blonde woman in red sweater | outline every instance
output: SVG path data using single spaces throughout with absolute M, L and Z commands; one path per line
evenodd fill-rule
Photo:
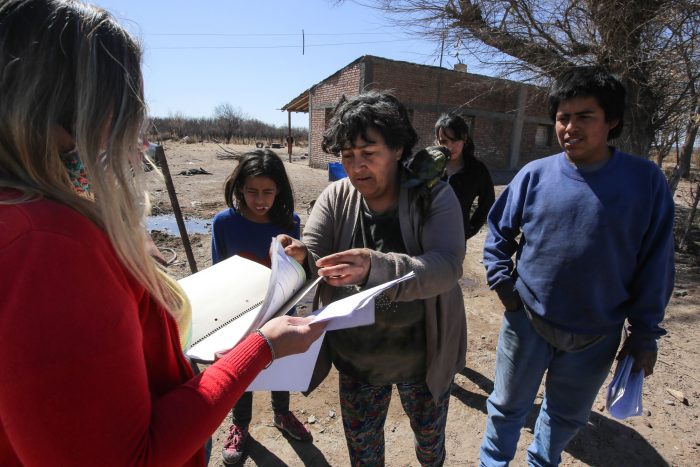
M 188 303 L 177 284 L 155 265 L 146 250 L 142 227 L 148 204 L 143 184 L 139 136 L 145 116 L 139 48 L 134 40 L 103 10 L 73 1 L 53 0 L 6 0 L 0 3 L 0 298 L 0 340 L 3 346 L 0 376 L 0 465 L 123 465 L 205 466 L 204 444 L 257 373 L 274 358 L 305 350 L 323 331 L 302 318 L 285 317 L 272 320 L 195 378 L 181 350 L 191 322 Z

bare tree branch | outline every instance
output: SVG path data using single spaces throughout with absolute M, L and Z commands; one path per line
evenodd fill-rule
M 605 66 L 620 76 L 628 91 L 628 108 L 623 135 L 616 143 L 622 150 L 645 156 L 651 146 L 669 148 L 669 135 L 686 132 L 687 114 L 694 104 L 690 85 L 700 80 L 700 3 L 695 0 L 363 0 L 358 2 L 383 11 L 404 29 L 439 42 L 443 38 L 455 48 L 454 56 L 468 56 L 498 71 L 502 77 L 512 77 L 545 85 L 564 68 L 571 65 L 596 64 Z

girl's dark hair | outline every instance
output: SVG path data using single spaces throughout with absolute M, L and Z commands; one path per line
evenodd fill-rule
M 239 208 L 245 205 L 243 190 L 244 185 L 249 177 L 264 176 L 275 182 L 278 192 L 269 213 L 272 223 L 289 230 L 294 229 L 295 225 L 293 216 L 294 210 L 294 201 L 292 189 L 282 161 L 277 154 L 268 149 L 259 149 L 243 154 L 238 165 L 225 181 L 224 192 L 226 204 L 232 208 Z
M 464 118 L 457 114 L 450 113 L 448 114 L 442 114 L 438 119 L 435 125 L 435 133 L 436 139 L 439 135 L 439 131 L 442 130 L 445 134 L 447 129 L 452 136 L 449 138 L 455 140 L 461 140 L 465 142 L 462 152 L 463 159 L 466 160 L 474 157 L 474 144 L 469 132 L 469 128 Z
M 608 132 L 608 140 L 616 138 L 621 134 L 623 129 L 626 91 L 622 83 L 604 68 L 599 66 L 580 66 L 568 68 L 560 74 L 552 86 L 548 98 L 548 107 L 549 115 L 552 121 L 556 121 L 556 114 L 561 101 L 577 97 L 594 97 L 604 111 L 606 122 L 618 120 L 618 124 Z
M 358 136 L 366 141 L 370 141 L 367 132 L 370 128 L 379 132 L 390 149 L 396 149 L 403 148 L 401 160 L 409 156 L 418 139 L 417 133 L 412 126 L 405 106 L 395 97 L 387 92 L 368 91 L 350 98 L 342 97 L 334 110 L 334 114 L 323 136 L 322 148 L 326 153 L 337 154 L 348 145 L 353 145 Z

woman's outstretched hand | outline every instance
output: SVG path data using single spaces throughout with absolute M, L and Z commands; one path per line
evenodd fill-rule
M 313 323 L 313 317 L 297 317 L 284 315 L 273 319 L 263 325 L 260 330 L 271 343 L 274 350 L 275 358 L 279 358 L 290 355 L 301 353 L 307 350 L 312 343 L 321 336 L 327 324 L 326 322 L 318 323 Z
M 371 261 L 370 250 L 365 248 L 355 248 L 323 257 L 315 263 L 318 268 L 318 275 L 322 277 L 328 284 L 333 286 L 362 285 L 366 282 L 370 271 Z
M 299 263 L 303 265 L 306 259 L 308 252 L 307 248 L 301 241 L 290 236 L 285 234 L 279 234 L 276 238 L 280 243 L 284 250 L 287 255 L 293 258 Z

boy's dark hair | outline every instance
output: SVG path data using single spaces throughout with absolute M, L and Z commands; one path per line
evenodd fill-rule
M 616 138 L 621 134 L 624 122 L 625 98 L 625 89 L 621 82 L 604 68 L 599 66 L 581 66 L 568 68 L 558 77 L 552 86 L 548 98 L 548 109 L 551 120 L 555 121 L 560 102 L 575 97 L 594 97 L 604 111 L 606 122 L 618 121 L 618 125 L 609 131 L 608 140 Z
M 289 230 L 294 229 L 295 225 L 293 216 L 294 208 L 293 192 L 282 161 L 277 154 L 268 149 L 259 149 L 243 154 L 238 165 L 225 181 L 224 192 L 226 204 L 232 208 L 239 208 L 245 205 L 243 190 L 244 185 L 249 177 L 264 176 L 275 182 L 278 192 L 269 213 L 272 223 Z
M 412 150 L 418 139 L 417 133 L 412 126 L 405 106 L 394 96 L 386 92 L 369 91 L 350 98 L 343 96 L 335 108 L 333 116 L 323 136 L 322 148 L 326 153 L 337 154 L 348 144 L 352 146 L 358 136 L 369 142 L 367 131 L 371 128 L 379 132 L 390 149 L 403 148 L 402 160 L 411 154 Z
M 462 152 L 462 156 L 465 160 L 474 157 L 474 144 L 469 132 L 469 127 L 463 117 L 455 113 L 449 113 L 447 114 L 442 114 L 438 119 L 435 125 L 435 135 L 438 139 L 440 129 L 445 133 L 447 129 L 453 136 L 444 135 L 456 140 L 461 140 L 465 142 Z

